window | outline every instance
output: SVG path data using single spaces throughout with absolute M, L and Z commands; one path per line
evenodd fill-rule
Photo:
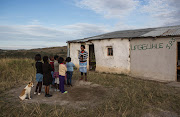
M 108 53 L 106 54 L 109 56 L 113 56 L 113 48 L 112 47 L 108 47 L 107 50 Z

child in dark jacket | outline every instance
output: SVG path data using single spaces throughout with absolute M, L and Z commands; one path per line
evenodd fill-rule
M 35 55 L 36 67 L 36 81 L 38 82 L 36 86 L 36 88 L 34 94 L 37 94 L 37 91 L 39 96 L 41 93 L 42 84 L 43 78 L 43 74 L 42 65 L 43 63 L 41 61 L 41 56 L 42 55 L 39 54 Z M 39 88 L 39 92 L 38 90 Z
M 42 65 L 43 71 L 43 85 L 45 85 L 45 97 L 49 97 L 53 96 L 49 94 L 49 87 L 52 82 L 53 78 L 52 80 L 51 70 L 52 72 L 53 70 L 50 64 L 49 63 L 48 56 L 44 56 L 43 58 L 44 64 Z
M 55 83 L 54 72 L 54 57 L 53 56 L 49 56 L 50 62 L 49 62 L 53 70 L 53 71 L 51 71 L 52 78 L 53 78 L 52 84 L 55 88 Z

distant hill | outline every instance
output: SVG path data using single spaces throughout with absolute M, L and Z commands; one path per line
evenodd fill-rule
M 7 58 L 5 57 L 10 58 L 34 58 L 35 55 L 39 53 L 40 54 L 43 56 L 47 55 L 48 56 L 53 55 L 57 55 L 65 58 L 67 55 L 67 46 L 62 46 L 64 47 L 55 47 L 45 48 L 41 48 L 26 50 L 4 50 L 0 49 L 0 58 Z

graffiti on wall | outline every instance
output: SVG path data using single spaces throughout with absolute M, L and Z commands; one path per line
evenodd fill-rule
M 166 46 L 166 48 L 170 49 L 176 40 L 174 39 L 176 38 L 172 38 Z
M 155 49 L 159 49 L 164 48 L 171 49 L 171 48 L 176 41 L 176 39 L 175 38 L 171 38 L 173 39 L 169 40 L 167 44 L 163 43 L 157 43 L 153 44 L 155 43 L 144 44 L 134 45 L 135 46 L 131 45 L 131 50 L 142 50 Z

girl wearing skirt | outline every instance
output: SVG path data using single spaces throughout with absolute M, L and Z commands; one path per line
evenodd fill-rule
M 85 81 L 87 81 L 87 63 L 88 53 L 89 52 L 85 51 L 85 46 L 83 45 L 81 45 L 81 51 L 79 53 L 79 57 L 78 55 L 79 61 L 79 71 L 81 72 L 81 76 L 80 80 L 83 80 L 83 75 L 85 75 Z

